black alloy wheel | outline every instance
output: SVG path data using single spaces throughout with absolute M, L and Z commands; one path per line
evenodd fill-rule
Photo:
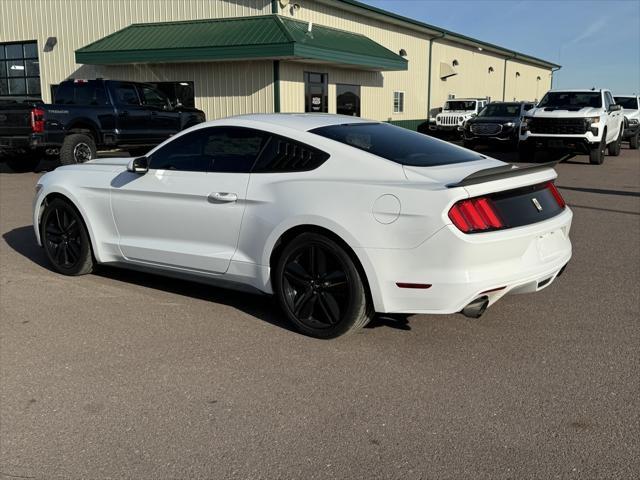
M 276 269 L 276 291 L 282 307 L 291 321 L 303 333 L 320 338 L 333 338 L 358 329 L 366 324 L 371 319 L 371 314 L 360 274 L 353 261 L 343 248 L 329 238 L 313 233 L 306 233 L 299 236 L 286 246 L 281 256 Z
M 68 275 L 78 275 L 89 273 L 93 267 L 93 261 L 89 239 L 83 220 L 73 206 L 60 198 L 55 198 L 48 204 L 43 215 L 41 224 L 42 242 L 47 256 L 53 267 L 59 272 Z

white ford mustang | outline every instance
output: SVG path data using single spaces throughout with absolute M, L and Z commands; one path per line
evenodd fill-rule
M 176 135 L 142 157 L 93 160 L 83 164 L 62 167 L 44 175 L 37 184 L 33 218 L 37 240 L 56 270 L 69 276 L 90 273 L 95 264 L 110 264 L 275 294 L 289 320 L 303 333 L 327 339 L 364 327 L 374 312 L 441 314 L 459 312 L 475 318 L 505 294 L 540 291 L 555 280 L 572 256 L 569 235 L 572 214 L 554 185 L 555 171 L 547 164 L 522 169 L 427 136 L 387 124 L 343 116 L 316 114 L 279 114 L 242 116 L 204 123 Z

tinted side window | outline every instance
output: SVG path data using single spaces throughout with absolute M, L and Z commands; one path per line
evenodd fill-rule
M 152 154 L 150 158 L 150 169 L 157 169 L 183 171 L 192 171 L 207 172 L 209 165 L 211 159 L 207 156 L 203 155 L 203 149 L 205 142 L 208 138 L 204 130 L 197 130 L 176 138 Z
M 73 85 L 74 95 L 73 103 L 77 105 L 103 105 L 107 103 L 106 96 L 103 85 L 93 82 L 89 83 L 77 83 Z
M 144 104 L 148 106 L 163 108 L 168 105 L 168 100 L 166 96 L 162 93 L 150 87 L 146 86 L 140 87 L 141 95 Z
M 59 85 L 55 92 L 54 103 L 59 104 L 69 104 L 73 102 L 74 97 L 73 84 L 66 82 Z
M 115 89 L 116 102 L 121 105 L 139 105 L 139 99 L 136 90 L 135 86 L 130 84 L 118 84 Z
M 210 159 L 210 172 L 246 173 L 250 172 L 258 156 L 262 150 L 268 138 L 266 133 L 246 128 L 226 127 L 215 127 L 206 129 L 206 138 L 204 142 L 203 154 Z
M 315 148 L 309 146 L 295 141 L 274 135 L 266 146 L 253 170 L 254 173 L 296 172 L 305 171 L 309 171 L 317 168 L 329 158 L 328 154 Z

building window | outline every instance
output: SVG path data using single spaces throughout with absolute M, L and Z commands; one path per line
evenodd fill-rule
M 305 112 L 328 112 L 328 75 L 325 73 L 304 72 L 305 92 Z
M 395 91 L 394 94 L 394 99 L 393 112 L 396 113 L 403 113 L 404 111 L 404 92 L 400 91 Z
M 38 55 L 37 44 L 34 40 L 29 42 L 15 43 L 0 43 L 0 96 L 25 96 L 41 98 L 39 62 Z
M 360 86 L 358 85 L 336 84 L 336 110 L 337 114 L 360 117 L 360 101 L 361 97 L 360 92 Z

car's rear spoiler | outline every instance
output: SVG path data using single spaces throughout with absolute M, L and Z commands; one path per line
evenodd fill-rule
M 559 163 L 575 155 L 569 154 L 558 160 L 538 165 L 523 167 L 519 167 L 512 165 L 507 165 L 485 169 L 473 173 L 456 183 L 447 185 L 448 188 L 462 187 L 502 179 L 520 176 L 555 167 Z

